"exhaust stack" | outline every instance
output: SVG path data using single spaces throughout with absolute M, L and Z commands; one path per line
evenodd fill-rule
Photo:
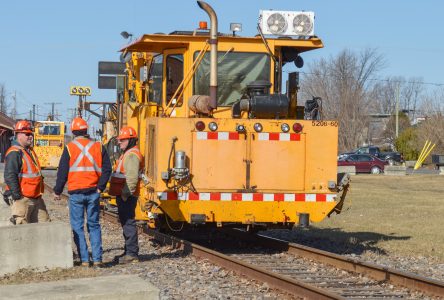
M 217 109 L 217 85 L 218 87 L 217 78 L 217 65 L 218 39 L 217 35 L 218 31 L 218 23 L 216 13 L 210 5 L 203 1 L 197 1 L 197 3 L 201 9 L 202 9 L 209 15 L 210 19 L 210 41 L 209 39 L 210 47 L 210 107 L 213 109 Z

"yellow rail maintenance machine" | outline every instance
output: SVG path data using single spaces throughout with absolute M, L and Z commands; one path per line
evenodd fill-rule
M 274 227 L 290 227 L 296 224 L 307 225 L 309 221 L 318 222 L 333 212 L 340 213 L 349 183 L 349 177 L 343 174 L 337 176 L 338 121 L 334 120 L 322 120 L 318 97 L 309 101 L 303 106 L 297 106 L 298 72 L 288 73 L 286 94 L 282 94 L 283 66 L 288 62 L 302 68 L 301 53 L 323 47 L 321 40 L 313 35 L 313 12 L 299 12 L 261 11 L 258 27 L 259 34 L 253 37 L 242 37 L 235 34 L 241 24 L 232 24 L 232 34 L 222 34 L 218 32 L 217 16 L 212 8 L 204 1 L 197 1 L 199 7 L 207 13 L 211 21 L 209 30 L 202 21 L 198 30 L 191 31 L 176 31 L 169 34 L 146 34 L 122 48 L 123 75 L 117 77 L 117 128 L 126 125 L 133 126 L 139 134 L 139 145 L 146 161 L 136 218 L 147 221 L 151 227 L 182 228 L 184 224 L 203 224 L 220 227 L 242 225 L 252 230 Z
M 38 121 L 35 123 L 34 142 L 34 149 L 39 159 L 40 164 L 42 168 L 50 169 L 54 169 L 58 168 L 60 158 L 62 155 L 65 143 L 65 126 L 64 122 L 54 121 Z

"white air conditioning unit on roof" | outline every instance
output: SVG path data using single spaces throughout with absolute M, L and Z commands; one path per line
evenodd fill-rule
M 290 36 L 301 36 L 308 37 L 314 35 L 314 12 L 288 11 L 260 10 L 259 23 L 263 34 L 269 35 Z

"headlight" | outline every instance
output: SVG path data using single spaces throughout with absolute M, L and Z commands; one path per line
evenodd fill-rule
M 290 130 L 290 128 L 288 124 L 284 123 L 281 125 L 281 130 L 286 133 Z
M 218 129 L 218 125 L 214 122 L 210 122 L 208 126 L 211 131 L 216 131 Z
M 239 132 L 245 132 L 245 126 L 241 124 L 238 124 L 236 127 L 236 131 Z
M 257 132 L 262 132 L 263 128 L 263 126 L 259 123 L 255 123 L 254 126 L 254 130 Z

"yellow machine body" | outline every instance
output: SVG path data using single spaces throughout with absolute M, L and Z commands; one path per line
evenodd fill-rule
M 35 125 L 34 140 L 34 149 L 39 159 L 40 164 L 42 168 L 52 169 L 56 169 L 58 167 L 60 158 L 62 154 L 65 143 L 65 126 L 64 122 L 52 121 L 37 121 Z
M 268 47 L 277 60 L 273 60 L 261 37 L 218 36 L 218 107 L 209 114 L 196 113 L 191 110 L 188 99 L 202 90 L 202 83 L 209 78 L 209 36 L 180 34 L 159 35 L 154 34 L 143 36 L 121 50 L 126 63 L 127 74 L 121 78 L 124 86 L 119 92 L 119 127 L 126 125 L 134 127 L 139 134 L 139 146 L 145 158 L 144 179 L 141 183 L 141 194 L 136 211 L 136 219 L 154 222 L 152 216 L 167 215 L 167 220 L 192 224 L 211 223 L 221 227 L 227 224 L 264 224 L 268 226 L 278 226 L 298 223 L 300 214 L 309 214 L 310 221 L 319 222 L 335 210 L 340 211 L 344 198 L 339 195 L 337 187 L 337 162 L 338 122 L 334 120 L 306 120 L 297 111 L 297 90 L 288 93 L 290 109 L 287 118 L 255 118 L 243 111 L 240 117 L 233 117 L 233 101 L 242 98 L 249 80 L 263 79 L 270 83 L 269 91 L 271 95 L 281 93 L 282 65 L 287 53 L 300 53 L 324 47 L 321 40 L 315 37 L 307 39 L 267 39 Z M 175 153 L 184 151 L 185 163 L 189 176 L 185 183 L 180 183 L 171 172 L 175 163 Z M 207 51 L 199 65 L 199 54 Z M 292 128 L 296 122 L 301 130 L 297 132 Z M 288 124 L 289 132 L 283 132 L 283 124 Z M 254 127 L 258 122 L 262 128 L 259 133 Z M 210 122 L 218 126 L 213 132 L 210 128 Z M 198 129 L 198 122 L 204 123 L 204 128 Z M 147 206 L 148 201 L 156 204 Z

